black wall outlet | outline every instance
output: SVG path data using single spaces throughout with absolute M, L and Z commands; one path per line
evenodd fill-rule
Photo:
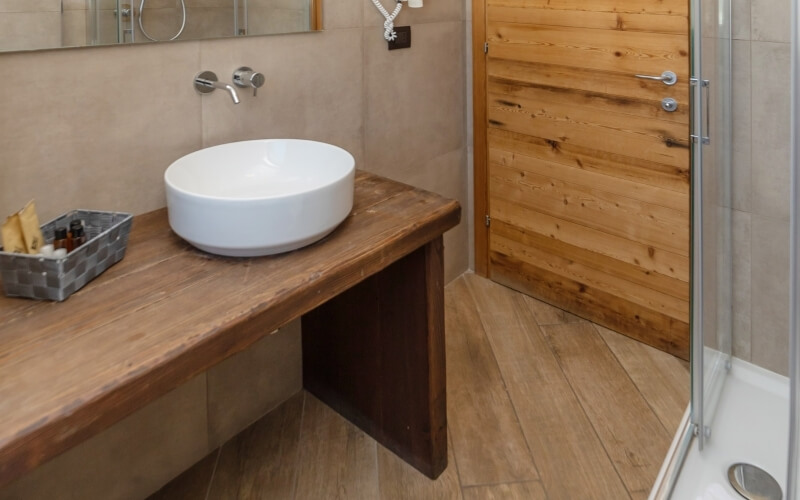
M 410 48 L 411 44 L 411 26 L 401 26 L 399 27 L 394 27 L 394 30 L 397 36 L 397 38 L 393 41 L 388 41 L 388 49 L 391 50 L 407 48 Z

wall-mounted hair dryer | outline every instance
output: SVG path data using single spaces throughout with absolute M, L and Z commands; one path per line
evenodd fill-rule
M 407 2 L 410 8 L 419 8 L 423 6 L 423 0 L 397 0 L 397 4 L 394 10 L 391 14 L 383 7 L 380 0 L 372 0 L 373 3 L 385 18 L 384 27 L 384 38 L 388 41 L 394 41 L 397 37 L 394 27 L 393 21 L 401 11 L 403 2 Z

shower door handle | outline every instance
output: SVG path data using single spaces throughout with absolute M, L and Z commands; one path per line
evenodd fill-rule
M 705 129 L 699 123 L 697 129 L 700 129 L 695 134 L 693 125 L 690 137 L 695 142 L 700 142 L 705 145 L 711 144 L 710 97 L 710 81 L 706 79 L 700 80 L 696 78 L 691 78 L 689 83 L 693 86 L 700 86 L 701 91 L 704 91 L 705 96 L 699 95 L 701 101 L 700 105 L 706 107 L 702 114 L 705 122 Z M 693 102 L 692 107 L 695 105 Z
M 663 72 L 660 76 L 656 76 L 636 74 L 635 78 L 654 80 L 663 82 L 666 85 L 671 86 L 675 84 L 678 80 L 677 75 L 673 72 L 668 70 Z

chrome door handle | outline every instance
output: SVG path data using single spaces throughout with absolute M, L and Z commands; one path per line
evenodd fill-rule
M 665 71 L 659 76 L 644 75 L 636 74 L 635 77 L 637 78 L 655 80 L 660 81 L 669 86 L 674 85 L 678 80 L 677 76 L 674 72 L 670 71 Z

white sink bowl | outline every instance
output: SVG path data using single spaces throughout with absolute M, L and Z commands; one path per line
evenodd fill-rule
M 241 257 L 269 255 L 293 250 L 310 244 L 326 236 L 344 220 L 352 209 L 355 165 L 354 158 L 345 150 L 328 144 L 306 140 L 270 139 L 230 143 L 204 149 L 182 157 L 167 168 L 165 177 L 169 222 L 174 232 L 197 248 L 213 254 Z

